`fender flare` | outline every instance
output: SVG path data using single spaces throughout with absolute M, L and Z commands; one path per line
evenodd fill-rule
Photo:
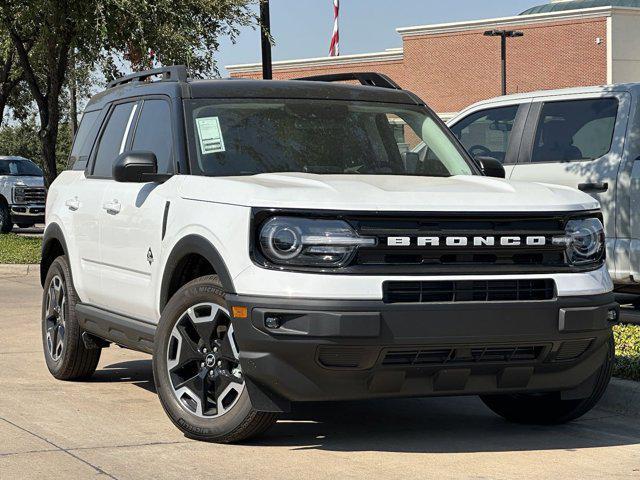
M 205 238 L 196 234 L 192 234 L 186 236 L 177 242 L 169 255 L 164 268 L 161 285 L 159 310 L 162 311 L 168 302 L 168 295 L 171 279 L 179 262 L 188 255 L 193 254 L 197 254 L 203 257 L 212 265 L 222 284 L 223 290 L 227 293 L 235 294 L 235 289 L 232 278 L 222 257 L 216 248 Z
M 61 245 L 65 256 L 69 257 L 65 238 L 61 228 L 57 223 L 50 223 L 47 227 L 43 235 L 40 269 L 40 276 L 41 284 L 44 288 L 44 282 L 48 272 L 45 267 L 47 266 L 43 260 L 47 257 L 52 247 L 52 240 L 57 240 Z

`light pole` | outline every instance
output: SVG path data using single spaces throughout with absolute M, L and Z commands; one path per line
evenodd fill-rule
M 507 38 L 523 37 L 524 35 L 523 31 L 507 30 L 489 30 L 484 32 L 484 36 L 497 37 L 501 37 L 501 52 L 502 74 L 502 95 L 507 95 L 507 52 L 506 48 L 507 42 Z
M 272 79 L 272 62 L 270 36 L 270 23 L 269 0 L 260 0 L 261 43 L 262 57 L 262 65 L 263 79 Z

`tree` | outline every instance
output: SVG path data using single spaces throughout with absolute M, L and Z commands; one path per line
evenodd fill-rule
M 20 70 L 16 64 L 15 51 L 12 43 L 9 37 L 0 33 L 0 126 L 4 117 L 5 109 L 12 101 L 17 102 L 22 99 L 20 92 L 17 92 L 17 88 L 20 84 L 22 79 Z
M 239 26 L 248 25 L 256 19 L 250 8 L 251 0 L 3 0 L 0 4 L 0 23 L 13 44 L 15 55 L 24 73 L 24 80 L 38 109 L 38 130 L 46 185 L 50 184 L 57 176 L 56 149 L 61 118 L 61 99 L 69 79 L 70 59 L 90 65 L 104 64 L 113 67 L 118 59 L 127 59 L 133 68 L 139 69 L 150 65 L 149 50 L 155 51 L 157 60 L 163 64 L 184 63 L 197 75 L 216 73 L 214 53 L 219 35 L 237 36 Z

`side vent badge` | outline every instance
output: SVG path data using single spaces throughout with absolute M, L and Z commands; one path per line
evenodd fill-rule
M 147 253 L 147 260 L 150 266 L 153 263 L 154 259 L 153 254 L 151 249 L 150 247 Z

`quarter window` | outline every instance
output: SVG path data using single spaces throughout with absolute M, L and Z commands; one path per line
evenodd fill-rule
M 100 110 L 85 112 L 82 117 L 81 122 L 75 137 L 72 150 L 70 155 L 69 164 L 75 170 L 84 170 L 99 127 L 97 120 Z
M 101 137 L 99 146 L 96 154 L 95 163 L 93 170 L 93 176 L 105 178 L 110 178 L 112 175 L 113 164 L 118 155 L 123 151 L 126 144 L 125 132 L 128 132 L 133 116 L 135 103 L 118 104 L 113 110 Z
M 513 127 L 519 106 L 513 106 L 503 107 L 480 111 L 470 115 L 452 127 L 453 132 L 472 156 L 487 156 L 496 158 L 504 164 Z
M 600 98 L 596 99 L 550 102 L 544 104 L 537 127 L 535 141 L 532 156 L 532 162 L 562 162 L 586 160 L 594 160 L 607 154 L 611 149 L 618 106 L 618 101 L 614 98 Z
M 173 150 L 170 109 L 169 104 L 163 100 L 145 100 L 136 130 L 132 150 L 140 150 L 151 151 L 156 155 L 158 168 L 158 173 L 170 173 L 173 171 L 172 166 Z

